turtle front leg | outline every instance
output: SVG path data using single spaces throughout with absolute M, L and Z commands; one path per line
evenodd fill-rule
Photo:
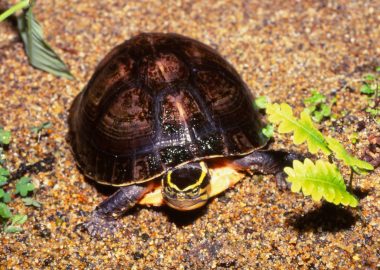
M 91 215 L 89 221 L 88 221 L 81 225 L 88 231 L 90 235 L 95 236 L 103 236 L 110 233 L 114 233 L 117 229 L 118 225 L 117 219 L 122 215 L 128 210 L 135 206 L 136 203 L 148 192 L 152 189 L 151 185 L 129 185 L 131 186 L 122 187 L 112 195 L 104 201 L 98 205 Z
M 306 158 L 297 153 L 289 152 L 278 150 L 259 150 L 241 158 L 234 159 L 232 162 L 234 166 L 241 170 L 250 170 L 257 171 L 263 174 L 271 174 L 275 175 L 277 185 L 280 189 L 284 189 L 289 188 L 289 184 L 285 181 L 286 175 L 283 170 L 285 166 L 292 166 L 293 160 L 300 160 L 302 161 Z

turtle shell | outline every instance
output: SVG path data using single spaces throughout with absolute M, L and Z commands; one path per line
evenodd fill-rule
M 69 142 L 79 166 L 87 176 L 101 183 L 119 186 L 151 180 L 162 174 L 169 168 L 191 161 L 217 157 L 245 155 L 266 144 L 266 140 L 260 131 L 263 126 L 260 115 L 252 105 L 253 96 L 234 68 L 213 49 L 195 40 L 177 34 L 145 33 L 136 36 L 116 47 L 101 61 L 86 87 L 75 99 L 69 113 Z

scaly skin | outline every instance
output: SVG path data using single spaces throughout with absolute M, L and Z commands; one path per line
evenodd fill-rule
M 280 150 L 259 150 L 241 158 L 234 159 L 232 162 L 234 166 L 238 169 L 243 170 L 249 170 L 257 172 L 264 174 L 271 174 L 275 175 L 278 188 L 281 190 L 289 188 L 289 183 L 285 181 L 286 175 L 283 169 L 288 166 L 292 166 L 293 160 L 299 160 L 303 161 L 304 157 L 298 153 L 288 152 Z
M 90 235 L 95 236 L 103 236 L 114 233 L 119 226 L 117 219 L 130 209 L 148 192 L 152 189 L 152 184 L 146 185 L 133 185 L 122 187 L 111 196 L 97 206 L 90 216 L 89 221 L 88 221 L 81 225 L 88 231 Z

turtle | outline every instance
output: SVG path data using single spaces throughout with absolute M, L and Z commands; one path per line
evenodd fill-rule
M 85 176 L 101 184 L 118 187 L 117 191 L 97 206 L 85 226 L 90 234 L 95 235 L 113 227 L 116 220 L 137 204 L 159 206 L 165 204 L 179 211 L 189 211 L 204 206 L 208 200 L 236 184 L 250 171 L 276 175 L 277 183 L 285 183 L 283 168 L 301 157 L 297 153 L 268 149 L 268 139 L 261 131 L 265 124 L 262 114 L 253 105 L 253 94 L 233 66 L 229 63 L 214 49 L 194 39 L 173 33 L 140 33 L 112 49 L 98 65 L 87 85 L 74 100 L 69 111 L 68 124 L 68 141 L 78 166 Z

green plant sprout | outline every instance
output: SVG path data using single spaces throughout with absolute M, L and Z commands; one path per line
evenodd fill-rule
M 38 126 L 32 127 L 30 129 L 34 134 L 38 134 L 39 133 L 43 130 L 48 128 L 52 126 L 52 123 L 48 121 L 49 122 L 45 122 Z
M 0 221 L 3 226 L 3 231 L 6 233 L 18 233 L 22 231 L 21 225 L 27 220 L 27 216 L 22 214 L 17 214 L 13 215 L 11 210 L 7 204 L 17 195 L 21 196 L 24 204 L 27 206 L 41 207 L 41 204 L 37 201 L 30 197 L 27 197 L 29 193 L 34 191 L 35 187 L 31 181 L 30 177 L 23 176 L 16 182 L 14 190 L 7 188 L 11 185 L 10 180 L 11 175 L 8 169 L 0 166 Z M 3 147 L 2 146 L 10 143 L 11 137 L 11 133 L 1 129 L 1 134 L 7 134 L 0 137 L 0 148 L 2 151 Z
M 253 103 L 256 108 L 261 109 L 265 109 L 267 105 L 269 102 L 268 97 L 264 96 L 260 96 L 256 98 Z
M 268 103 L 269 105 L 269 101 L 268 97 L 264 96 L 260 96 L 254 100 L 253 105 L 256 109 L 261 110 L 266 109 L 267 105 Z M 274 128 L 273 125 L 269 124 L 268 124 L 260 131 L 268 138 L 269 138 L 273 137 Z
M 23 231 L 23 229 L 16 225 L 21 225 L 25 223 L 27 219 L 27 215 L 19 214 L 18 214 L 10 217 L 9 221 L 7 223 L 4 228 L 4 232 L 9 233 L 18 233 Z
M 274 133 L 274 126 L 270 124 L 268 124 L 260 131 L 268 138 L 272 138 Z
M 366 108 L 366 112 L 370 113 L 371 116 L 375 117 L 380 116 L 380 66 L 375 69 L 376 74 L 368 74 L 364 76 L 362 85 L 359 91 L 363 94 L 368 95 L 368 107 Z M 380 118 L 378 121 L 380 124 Z
M 22 200 L 26 206 L 33 206 L 37 208 L 40 208 L 41 207 L 41 203 L 30 197 L 25 197 L 27 198 L 22 198 Z
M 45 129 L 51 128 L 52 124 L 49 120 L 48 122 L 45 122 L 38 126 L 32 127 L 30 129 L 36 136 L 37 134 L 37 139 L 39 142 L 41 135 L 42 131 Z
M 7 181 L 8 178 L 10 174 L 8 170 L 4 168 L 0 167 L 0 186 L 4 185 Z
M 17 26 L 22 40 L 24 44 L 25 50 L 31 65 L 37 68 L 58 76 L 65 77 L 72 80 L 74 78 L 64 63 L 52 49 L 48 43 L 44 40 L 42 28 L 32 13 L 35 1 L 31 0 L 23 0 L 11 7 L 0 15 L 0 22 L 4 20 L 16 12 L 21 10 L 23 11 L 21 15 L 17 16 Z
M 299 119 L 294 116 L 292 108 L 287 103 L 277 104 L 268 104 L 266 110 L 269 122 L 278 125 L 278 133 L 293 133 L 293 142 L 297 145 L 306 142 L 310 153 L 314 154 L 320 151 L 329 156 L 330 161 L 332 156 L 342 161 L 351 168 L 350 184 L 349 187 L 351 190 L 353 172 L 362 174 L 374 169 L 372 165 L 349 154 L 341 144 L 337 140 L 330 137 L 324 137 L 322 133 L 314 126 L 307 109 L 302 112 Z M 350 198 L 347 191 L 343 190 L 337 179 L 342 179 L 344 184 L 343 178 L 338 170 L 333 170 L 331 166 L 336 166 L 330 162 L 322 161 L 316 163 L 316 165 L 310 163 L 307 159 L 303 164 L 298 161 L 293 163 L 294 169 L 290 168 L 284 171 L 290 176 L 293 182 L 295 177 L 303 180 L 297 181 L 297 185 L 294 190 L 302 190 L 305 195 L 311 195 L 314 200 L 323 197 L 336 204 L 341 204 L 353 206 L 356 205 L 351 198 L 348 204 L 347 198 Z M 302 167 L 304 170 L 313 168 L 306 178 L 304 171 L 297 169 L 296 171 L 294 166 Z M 331 181 L 332 185 L 326 185 L 325 182 L 315 181 L 322 177 L 327 181 Z M 338 195 L 331 197 L 333 192 Z M 310 193 L 311 190 L 315 193 Z M 321 186 L 323 182 L 324 187 Z
M 5 131 L 1 126 L 0 128 L 0 146 L 2 145 L 6 145 L 10 143 L 11 136 L 11 132 L 9 131 Z
M 328 105 L 326 96 L 313 89 L 310 91 L 312 92 L 312 96 L 308 98 L 307 98 L 303 101 L 312 117 L 313 120 L 318 123 L 322 121 L 325 118 L 329 118 L 331 115 L 331 106 L 336 103 L 336 98 L 332 99 Z
M 18 181 L 15 186 L 16 187 L 16 191 L 15 194 L 20 194 L 20 196 L 25 197 L 27 196 L 27 194 L 35 189 L 35 186 L 29 181 L 31 181 L 30 177 L 22 176 Z
M 0 165 L 1 165 L 5 162 L 5 158 L 3 152 L 4 152 L 3 147 L 3 145 L 7 145 L 10 143 L 11 137 L 11 132 L 9 131 L 4 130 L 1 126 L 0 128 Z M 1 174 L 2 176 L 1 168 L 0 170 L 0 183 L 1 181 Z
M 0 217 L 4 219 L 9 219 L 12 215 L 11 211 L 10 210 L 6 204 L 2 202 L 0 202 Z
M 353 132 L 355 133 L 352 133 L 349 137 L 352 144 L 356 144 L 358 142 L 359 138 L 359 134 L 357 132 Z

